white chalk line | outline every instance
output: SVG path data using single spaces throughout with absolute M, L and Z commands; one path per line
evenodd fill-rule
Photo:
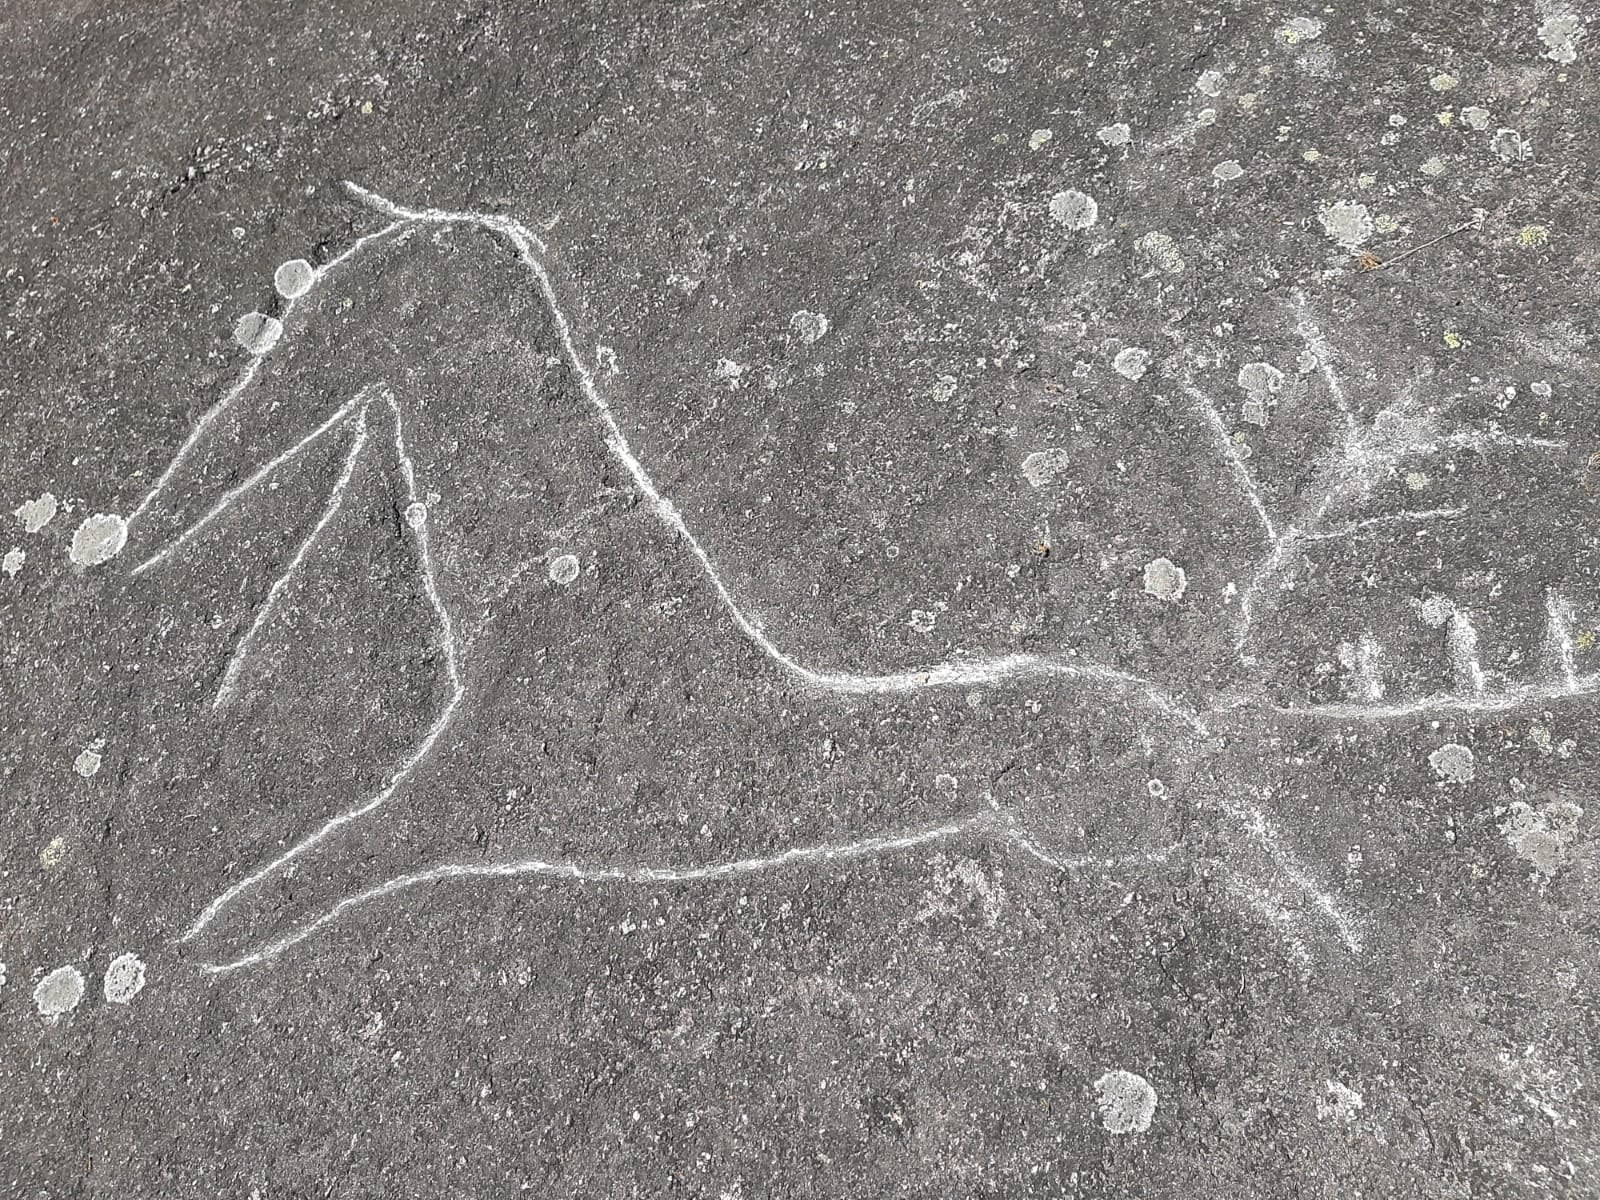
M 1383 650 L 1369 631 L 1360 635 L 1356 649 L 1357 672 L 1363 699 L 1369 703 L 1377 703 L 1384 697 L 1386 689 L 1382 678 L 1383 664 Z
M 1240 598 L 1240 615 L 1234 634 L 1234 649 L 1243 659 L 1253 627 L 1255 612 L 1255 599 L 1260 595 L 1268 580 L 1282 570 L 1288 559 L 1293 544 L 1298 538 L 1298 531 L 1291 527 L 1286 531 L 1286 539 L 1275 542 L 1269 554 L 1256 569 Z
M 1480 661 L 1479 638 L 1470 616 L 1465 610 L 1458 608 L 1448 617 L 1446 632 L 1446 647 L 1450 662 L 1455 691 L 1479 696 L 1485 691 L 1487 680 Z
M 575 347 L 571 327 L 546 271 L 534 256 L 534 248 L 544 251 L 543 241 L 519 224 L 508 219 L 461 214 L 414 214 L 352 185 L 352 192 L 397 218 L 386 233 L 410 221 L 469 222 L 507 237 L 536 278 L 574 372 L 606 427 L 606 443 L 661 515 L 690 547 L 737 626 L 774 660 L 809 683 L 840 693 L 894 693 L 928 687 L 988 684 L 1028 675 L 1051 675 L 1091 680 L 1130 687 L 1162 712 L 1204 732 L 1194 712 L 1145 679 L 1101 666 L 1078 666 L 1034 655 L 1012 655 L 891 674 L 869 675 L 817 671 L 800 664 L 770 641 L 735 601 L 701 544 L 635 457 L 589 369 Z M 451 615 L 439 594 L 426 525 L 426 509 L 418 498 L 414 466 L 405 449 L 402 413 L 392 394 L 384 392 L 394 420 L 396 455 L 411 500 L 406 516 L 416 535 L 424 585 L 439 624 L 453 694 L 435 723 L 383 790 L 337 815 L 263 867 L 241 879 L 212 901 L 179 940 L 186 941 L 201 933 L 244 892 L 305 853 L 343 827 L 383 806 L 426 757 L 451 721 L 463 697 Z M 224 496 L 214 509 L 162 551 L 135 570 L 141 572 L 177 551 L 203 527 L 346 415 L 349 404 L 325 424 Z M 330 518 L 344 487 L 341 480 L 324 516 Z M 334 261 L 346 261 L 359 246 Z
M 1246 882 L 1233 872 L 1228 872 L 1224 883 L 1228 892 L 1279 932 L 1289 949 L 1291 958 L 1303 968 L 1310 967 L 1312 956 L 1300 930 L 1301 921 L 1298 915 L 1272 898 L 1266 890 Z
M 1590 674 L 1552 684 L 1531 684 L 1480 693 L 1441 692 L 1407 701 L 1384 704 L 1333 701 L 1313 704 L 1274 706 L 1274 711 L 1290 717 L 1310 719 L 1354 720 L 1379 722 L 1420 717 L 1499 713 L 1527 706 L 1588 696 L 1600 689 L 1600 674 Z
M 1339 415 L 1334 426 L 1343 428 L 1317 498 L 1305 500 L 1296 519 L 1279 534 L 1265 517 L 1265 507 L 1250 471 L 1230 440 L 1214 402 L 1195 387 L 1185 388 L 1205 416 L 1244 493 L 1263 521 L 1270 546 L 1241 595 L 1233 642 L 1240 661 L 1250 667 L 1256 662 L 1247 652 L 1256 619 L 1257 601 L 1271 580 L 1297 571 L 1296 551 L 1308 543 L 1331 541 L 1390 525 L 1452 519 L 1466 513 L 1461 507 L 1406 511 L 1351 521 L 1331 530 L 1322 526 L 1331 510 L 1369 498 L 1376 482 L 1407 457 L 1465 448 L 1486 456 L 1491 446 L 1561 451 L 1568 444 L 1556 439 L 1506 434 L 1498 428 L 1458 430 L 1440 435 L 1437 429 L 1438 416 L 1420 413 L 1422 399 L 1417 379 L 1405 385 L 1386 408 L 1363 424 L 1333 364 L 1333 352 L 1303 292 L 1296 290 L 1291 297 L 1297 335 L 1314 361 Z M 1371 719 L 1382 720 L 1440 710 L 1442 700 L 1458 711 L 1496 711 L 1480 706 L 1488 684 L 1478 659 L 1475 632 L 1464 614 L 1451 627 L 1448 647 L 1458 691 L 1401 704 L 1373 707 Z M 1277 707 L 1277 711 L 1290 715 L 1353 716 L 1358 704 L 1348 703 Z
M 1364 946 L 1364 938 L 1357 920 L 1341 908 L 1330 893 L 1319 886 L 1296 856 L 1284 845 L 1280 836 L 1270 825 L 1261 809 L 1255 805 L 1237 800 L 1222 792 L 1217 795 L 1218 806 L 1228 815 L 1241 824 L 1268 856 L 1281 875 L 1306 895 L 1314 906 L 1336 931 L 1348 949 L 1358 954 Z
M 1576 647 L 1572 633 L 1572 626 L 1575 615 L 1573 606 L 1561 596 L 1557 589 L 1551 587 L 1546 592 L 1547 628 L 1547 652 L 1554 661 L 1552 665 L 1559 673 L 1569 690 L 1577 686 L 1575 654 Z
M 1275 548 L 1279 545 L 1280 539 L 1274 523 L 1256 486 L 1252 475 L 1223 423 L 1220 412 L 1208 395 L 1191 385 L 1186 385 L 1183 390 L 1195 404 L 1205 419 L 1222 454 L 1241 491 L 1255 512 L 1268 542 Z
M 458 647 L 452 617 L 439 592 L 427 521 L 428 513 L 419 493 L 414 465 L 405 447 L 404 424 L 402 412 L 391 391 L 385 390 L 384 397 L 392 415 L 395 453 L 407 491 L 408 503 L 406 518 L 416 537 L 418 558 L 422 569 L 423 586 L 440 628 L 440 637 L 445 656 L 447 675 L 453 689 L 459 692 L 463 687 L 459 668 Z
M 1084 679 L 1129 689 L 1153 707 L 1204 734 L 1202 716 L 1147 679 L 1103 666 L 1072 664 L 1044 656 L 1018 655 L 950 662 L 904 672 L 865 674 L 817 670 L 801 663 L 777 646 L 738 604 L 707 553 L 670 500 L 664 497 L 632 450 L 584 358 L 577 351 L 570 321 L 537 254 L 547 252 L 542 239 L 513 219 L 489 215 L 403 207 L 351 183 L 351 192 L 395 221 L 375 238 L 410 223 L 471 224 L 507 239 L 537 282 L 570 366 L 605 427 L 605 444 L 702 566 L 723 607 L 740 631 L 772 660 L 795 677 L 824 690 L 847 694 L 907 692 L 929 687 L 989 684 L 1031 675 Z M 1494 695 L 1430 697 L 1400 705 L 1340 704 L 1277 707 L 1275 711 L 1292 716 L 1350 716 L 1373 721 L 1445 708 L 1487 712 L 1591 688 L 1597 677 L 1573 678 L 1567 691 L 1528 687 Z M 1271 547 L 1266 564 L 1282 563 L 1290 551 L 1212 402 L 1196 389 L 1187 389 L 1198 402 Z M 318 833 L 221 897 L 223 903 L 336 829 L 379 806 L 427 754 L 463 697 L 457 692 L 434 727 L 386 790 L 329 822 Z M 1277 868 L 1311 895 L 1353 950 L 1360 946 L 1351 922 L 1280 847 L 1257 809 L 1248 818 L 1235 813 L 1266 847 Z M 1367 468 L 1375 451 L 1354 434 L 1354 414 L 1332 369 L 1320 331 L 1303 331 L 1350 431 L 1345 450 L 1343 467 Z M 1291 540 L 1320 540 L 1385 523 L 1456 516 L 1460 510 L 1434 510 L 1370 518 L 1337 531 L 1288 532 Z M 1554 440 L 1471 432 L 1446 436 L 1444 444 L 1479 448 L 1489 443 L 1560 448 Z M 1319 510 L 1319 517 L 1343 489 L 1358 491 L 1365 471 L 1342 471 Z M 1041 861 L 1080 865 L 1050 856 L 1024 835 L 1012 830 L 1005 838 Z M 425 581 L 445 634 L 454 638 L 429 565 Z M 453 648 L 446 653 L 453 684 L 460 684 Z M 397 422 L 397 451 L 409 472 Z M 427 558 L 424 529 L 419 529 L 423 558 Z M 860 853 L 870 853 L 877 842 L 868 841 Z M 1414 441 L 1405 448 L 1414 452 L 1422 442 Z M 337 261 L 349 258 L 360 247 L 354 247 Z
M 986 811 L 973 817 L 897 835 L 849 842 L 795 847 L 776 854 L 688 868 L 587 866 L 574 862 L 532 858 L 490 863 L 449 863 L 401 875 L 339 901 L 323 913 L 249 953 L 228 962 L 202 964 L 202 969 L 211 974 L 221 974 L 266 962 L 322 931 L 352 910 L 409 889 L 447 880 L 547 877 L 580 882 L 666 885 L 716 881 L 811 862 L 826 864 L 883 856 L 994 827 L 993 814 Z
M 1024 833 L 1009 821 L 999 834 L 999 840 L 1007 842 L 1036 860 L 1062 873 L 1090 870 L 1113 870 L 1164 863 L 1181 847 L 1174 843 L 1146 851 L 1138 851 L 1119 856 L 1091 855 L 1060 856 L 1045 850 L 1035 839 Z
M 1063 873 L 1091 869 L 1112 870 L 1165 862 L 1176 846 L 1118 856 L 1082 856 L 1063 858 L 1049 854 L 994 811 L 987 809 L 966 818 L 893 835 L 795 847 L 774 854 L 690 867 L 584 865 L 577 862 L 530 858 L 488 863 L 449 863 L 400 875 L 335 903 L 324 912 L 246 954 L 224 962 L 206 962 L 198 965 L 205 974 L 220 975 L 266 963 L 324 930 L 355 909 L 411 889 L 451 880 L 541 877 L 585 883 L 616 883 L 634 885 L 671 885 L 720 882 L 742 876 L 774 872 L 800 865 L 826 866 L 883 857 L 955 839 L 979 837 L 1014 846 Z
M 174 474 L 212 423 L 225 412 L 250 387 L 271 349 L 263 354 L 253 354 L 234 383 L 212 407 L 202 414 L 151 489 L 127 516 L 126 521 L 129 527 L 140 517 L 166 488 Z M 385 237 L 401 228 L 402 223 L 397 221 L 373 233 L 357 238 L 349 248 L 314 271 L 311 284 L 300 296 L 285 300 L 280 318 L 286 336 L 291 318 L 300 301 L 313 293 L 318 285 L 339 267 L 368 245 Z
M 1292 296 L 1292 303 L 1296 313 L 1295 331 L 1316 362 L 1325 386 L 1339 411 L 1343 421 L 1347 452 L 1358 436 L 1358 423 L 1355 411 L 1333 366 L 1333 351 L 1324 334 L 1313 318 L 1310 305 L 1303 291 L 1297 289 Z
M 423 585 L 440 630 L 440 640 L 451 688 L 448 700 L 420 742 L 393 773 L 385 786 L 365 800 L 339 813 L 271 861 L 237 881 L 209 904 L 177 941 L 187 942 L 205 930 L 237 897 L 345 827 L 383 806 L 427 757 L 454 717 L 467 693 L 460 674 L 453 623 L 440 596 L 426 528 L 426 510 L 418 498 L 413 465 L 405 450 L 401 413 L 391 394 L 384 392 L 393 417 L 396 454 L 408 494 L 407 525 L 413 532 Z M 421 519 L 413 522 L 410 513 L 421 509 Z
M 1370 529 L 1393 524 L 1416 523 L 1439 519 L 1450 519 L 1464 514 L 1468 510 L 1460 507 L 1452 507 L 1426 510 L 1410 510 L 1376 516 L 1351 523 L 1334 530 L 1314 533 L 1295 533 L 1296 540 L 1309 542 L 1340 539 Z
M 1019 654 L 949 662 L 899 672 L 871 674 L 818 670 L 801 663 L 773 642 L 736 600 L 710 556 L 674 504 L 664 496 L 631 447 L 584 355 L 578 351 L 570 321 L 539 254 L 549 253 L 546 244 L 523 224 L 505 216 L 403 206 L 349 181 L 346 186 L 360 201 L 395 220 L 444 225 L 471 224 L 509 240 L 523 265 L 534 276 L 568 362 L 584 394 L 603 424 L 605 445 L 626 470 L 660 517 L 684 542 L 701 567 L 726 612 L 746 638 L 786 672 L 818 689 L 844 694 L 894 694 L 927 688 L 995 684 L 1025 676 L 1046 675 L 1115 685 L 1140 698 L 1161 713 L 1203 732 L 1195 711 L 1147 678 L 1105 667 L 1073 664 L 1054 656 Z
M 345 491 L 352 480 L 356 466 L 367 439 L 367 407 L 365 403 L 356 413 L 356 432 L 346 456 L 343 468 L 330 494 L 319 519 L 303 540 L 284 571 L 273 584 L 250 626 L 236 646 L 213 702 L 213 708 L 219 708 L 236 694 L 237 680 L 256 637 L 275 610 L 279 599 L 321 535 L 341 508 Z
M 242 497 L 257 487 L 279 469 L 296 458 L 329 431 L 340 424 L 365 402 L 361 394 L 345 403 L 302 439 L 256 470 L 242 483 L 227 491 L 205 514 L 179 534 L 164 547 L 132 568 L 131 574 L 136 576 L 163 562 L 185 546 L 200 532 Z

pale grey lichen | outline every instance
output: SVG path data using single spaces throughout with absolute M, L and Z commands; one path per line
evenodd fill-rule
M 1096 1101 L 1104 1128 L 1111 1133 L 1120 1135 L 1145 1132 L 1150 1127 L 1157 1105 L 1156 1091 L 1145 1078 L 1128 1070 L 1116 1069 L 1104 1073 L 1095 1083 Z

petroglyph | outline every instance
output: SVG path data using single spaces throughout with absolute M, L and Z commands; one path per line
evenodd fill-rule
M 1449 694 L 1398 699 L 1385 675 L 1386 651 L 1369 633 L 1339 656 L 1351 680 L 1341 701 L 1307 705 L 1274 705 L 1262 691 L 1238 688 L 1194 702 L 1146 676 L 1070 655 L 1023 653 L 956 657 L 905 671 L 847 671 L 813 664 L 777 643 L 746 609 L 696 533 L 635 454 L 577 336 L 548 268 L 552 251 L 531 228 L 506 215 L 405 207 L 351 183 L 351 194 L 390 222 L 310 274 L 292 261 L 279 270 L 281 337 L 254 342 L 241 376 L 193 428 L 149 492 L 126 518 L 98 515 L 77 562 L 104 562 L 118 553 L 216 419 L 252 387 L 261 362 L 298 329 L 295 304 L 368 247 L 399 243 L 405 231 L 421 228 L 482 230 L 508 246 L 532 279 L 604 446 L 709 585 L 724 618 L 793 686 L 836 697 L 907 695 L 928 690 L 1046 682 L 1128 702 L 1192 747 L 1212 737 L 1211 722 L 1244 707 L 1273 711 L 1282 717 L 1376 722 L 1445 711 L 1488 711 L 1593 691 L 1600 682 L 1575 670 L 1571 608 L 1552 591 L 1548 610 L 1550 679 L 1494 688 L 1480 665 L 1475 626 L 1459 607 L 1446 614 L 1454 682 Z M 404 397 L 376 381 L 336 407 L 294 444 L 243 478 L 198 518 L 131 568 L 139 576 L 190 550 L 198 534 L 263 488 L 282 469 L 328 437 L 343 440 L 344 457 L 316 518 L 234 648 L 213 702 L 220 707 L 236 696 L 249 675 L 259 637 L 281 609 L 289 582 L 303 572 L 345 499 L 376 422 L 392 435 L 394 467 L 404 485 L 407 541 L 441 655 L 448 690 L 431 721 L 383 787 L 351 804 L 212 899 L 182 935 L 195 939 L 244 896 L 341 831 L 386 808 L 458 719 L 468 692 L 460 645 L 430 542 L 430 512 L 407 448 Z M 1346 395 L 1329 345 L 1303 296 L 1294 296 L 1295 327 L 1335 409 L 1332 450 L 1292 514 L 1276 516 L 1216 403 L 1192 381 L 1182 385 L 1264 548 L 1240 597 L 1233 641 L 1241 663 L 1249 666 L 1252 628 L 1270 586 L 1296 573 L 1304 546 L 1377 527 L 1450 519 L 1461 510 L 1446 508 L 1362 515 L 1377 483 L 1402 460 L 1460 447 L 1484 453 L 1505 445 L 1554 450 L 1559 442 L 1511 437 L 1492 429 L 1450 428 L 1407 393 L 1367 420 Z M 906 852 L 958 839 L 992 843 L 1058 871 L 1150 867 L 1168 861 L 1174 846 L 1101 857 L 1061 854 L 992 800 L 975 813 L 914 828 L 689 865 L 566 860 L 532 855 L 476 862 L 450 862 L 407 872 L 346 895 L 304 921 L 207 970 L 226 972 L 267 962 L 359 908 L 449 880 L 539 877 L 615 885 L 689 885 L 808 866 L 816 869 Z M 1238 852 L 1225 889 L 1243 910 L 1277 928 L 1295 962 L 1310 961 L 1312 939 L 1328 935 L 1353 954 L 1364 946 L 1363 919 L 1323 883 L 1269 820 L 1270 789 L 1229 786 L 1199 789 L 1193 801 L 1217 814 Z M 1185 570 L 1161 556 L 1145 567 L 1144 591 L 1165 602 L 1181 600 L 1189 583 Z M 1028 483 L 1040 489 L 1072 471 L 1065 450 L 1049 449 L 1027 455 L 1021 469 Z M 1114 1120 L 1127 1132 L 1148 1127 L 1155 1097 L 1118 1085 Z M 1098 214 L 1090 197 L 1068 191 L 1051 200 L 1051 216 L 1072 231 L 1092 227 Z M 1239 383 L 1267 404 L 1283 384 L 1278 369 L 1254 362 Z M 539 555 L 557 588 L 575 584 L 582 570 L 576 553 Z M 1170 240 L 1157 247 L 1146 234 L 1144 252 L 1162 271 L 1182 270 Z M 1115 370 L 1130 381 L 1141 377 L 1150 356 L 1125 349 Z M 826 321 L 797 313 L 796 335 L 813 342 L 827 333 Z M 1441 759 L 1433 769 L 1450 782 L 1463 781 L 1459 762 Z M 1152 779 L 1137 786 L 1153 802 L 1166 798 L 1168 786 Z M 919 609 L 923 625 L 932 632 L 935 613 Z

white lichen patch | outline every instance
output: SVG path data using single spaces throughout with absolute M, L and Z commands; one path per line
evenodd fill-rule
M 92 566 L 106 561 L 118 554 L 127 542 L 127 523 L 120 515 L 100 513 L 92 515 L 82 522 L 74 533 L 69 551 L 70 561 L 83 566 Z
M 1461 109 L 1460 114 L 1462 120 L 1467 126 L 1476 131 L 1487 131 L 1491 122 L 1491 113 L 1486 109 L 1476 106 L 1468 106 Z
M 962 858 L 952 862 L 947 856 L 939 855 L 933 859 L 933 886 L 925 891 L 916 915 L 919 922 L 941 917 L 957 917 L 977 906 L 981 911 L 984 924 L 991 928 L 996 925 L 1008 902 L 1008 894 L 998 881 L 997 873 L 993 875 L 978 862 L 970 858 Z M 955 782 L 952 776 L 939 776 L 940 780 Z
M 1440 156 L 1431 156 L 1422 163 L 1420 167 L 1421 173 L 1432 178 L 1436 178 L 1443 175 L 1447 169 L 1445 161 Z
M 1126 123 L 1118 123 L 1108 124 L 1098 129 L 1096 133 L 1096 138 L 1108 147 L 1121 147 L 1129 144 L 1131 140 L 1131 127 Z
M 1546 18 L 1538 28 L 1538 36 L 1546 48 L 1544 57 L 1559 64 L 1569 64 L 1575 61 L 1577 56 L 1577 45 L 1585 33 L 1583 18 L 1575 12 L 1568 11 L 1555 14 Z
M 1235 160 L 1225 160 L 1215 165 L 1212 171 L 1213 179 L 1219 183 L 1233 182 L 1242 177 L 1244 173 L 1242 166 Z
M 1093 1083 L 1102 1125 L 1108 1132 L 1119 1135 L 1144 1132 L 1149 1129 L 1157 1106 L 1157 1094 L 1148 1081 L 1140 1075 L 1123 1069 L 1114 1069 L 1104 1073 Z
M 56 515 L 59 507 L 57 498 L 47 490 L 34 500 L 26 501 L 14 509 L 14 515 L 22 525 L 25 533 L 31 535 L 41 531 Z
M 0 569 L 9 577 L 15 577 L 24 567 L 26 560 L 26 553 L 22 548 L 14 546 L 7 551 L 0 563 Z
M 566 553 L 557 557 L 550 562 L 548 569 L 548 577 L 551 582 L 561 586 L 569 585 L 577 579 L 580 572 L 580 564 L 578 559 L 574 554 Z
M 101 752 L 104 746 L 104 739 L 94 741 L 81 752 L 74 761 L 73 769 L 79 776 L 86 779 L 91 778 L 100 770 L 102 763 L 102 757 Z
M 1247 362 L 1240 369 L 1237 376 L 1237 384 L 1246 394 L 1242 412 L 1243 420 L 1265 428 L 1270 418 L 1270 410 L 1283 386 L 1285 379 L 1284 373 L 1272 364 L 1263 361 Z
M 124 953 L 111 961 L 106 970 L 103 980 L 103 996 L 108 1003 L 127 1004 L 146 986 L 146 967 L 143 961 L 131 953 Z
M 789 322 L 790 330 L 806 345 L 814 344 L 826 336 L 831 327 L 829 319 L 823 313 L 807 310 L 800 310 L 791 315 Z
M 1050 199 L 1048 209 L 1052 218 L 1069 230 L 1079 233 L 1092 227 L 1098 222 L 1098 205 L 1094 199 L 1083 192 L 1073 189 L 1068 189 L 1057 193 Z
M 1295 58 L 1296 69 L 1315 78 L 1330 79 L 1336 75 L 1338 62 L 1336 53 L 1330 45 L 1318 44 L 1307 48 Z
M 281 296 L 287 299 L 295 299 L 307 293 L 315 283 L 316 274 L 314 269 L 308 261 L 301 257 L 284 262 L 274 272 L 274 287 Z
M 1032 130 L 1028 143 L 1030 151 L 1038 151 L 1054 139 L 1053 130 L 1046 128 Z
M 1062 448 L 1049 448 L 1044 450 L 1031 452 L 1022 459 L 1021 471 L 1030 484 L 1036 488 L 1046 486 L 1065 473 L 1069 465 L 1068 453 Z
M 58 1018 L 74 1010 L 81 1000 L 86 989 L 83 974 L 70 965 L 57 968 L 42 978 L 33 990 L 33 998 L 40 1015 L 48 1019 Z
M 1288 45 L 1295 45 L 1314 40 L 1322 34 L 1325 28 L 1324 22 L 1317 17 L 1299 16 L 1286 21 L 1278 30 L 1278 38 Z
M 283 325 L 277 318 L 258 312 L 249 312 L 240 317 L 235 324 L 233 331 L 234 341 L 248 353 L 259 356 L 270 352 L 283 335 Z
M 1143 592 L 1165 602 L 1175 602 L 1181 599 L 1187 588 L 1186 571 L 1165 557 L 1158 557 L 1145 565 L 1143 575 Z
M 1339 200 L 1323 207 L 1319 213 L 1319 220 L 1327 235 L 1343 248 L 1353 252 L 1370 239 L 1374 231 L 1372 214 L 1366 205 L 1350 200 Z
M 1577 827 L 1585 812 L 1581 806 L 1569 800 L 1556 800 L 1536 808 L 1518 799 L 1496 813 L 1506 817 L 1498 826 L 1513 851 L 1548 879 L 1568 863 L 1570 847 L 1577 838 Z
M 1532 157 L 1531 148 L 1518 130 L 1510 128 L 1501 128 L 1496 130 L 1490 142 L 1490 147 L 1493 153 L 1504 162 L 1517 162 Z
M 1184 271 L 1185 263 L 1173 238 L 1163 231 L 1151 231 L 1137 239 L 1134 246 L 1136 255 L 1150 265 L 1167 274 L 1178 274 Z
M 1444 743 L 1428 755 L 1429 765 L 1440 780 L 1448 784 L 1459 785 L 1471 782 L 1475 776 L 1475 757 L 1470 747 L 1457 743 Z
M 928 610 L 912 609 L 908 619 L 908 624 L 913 631 L 924 635 L 929 634 L 935 629 L 937 617 L 935 613 Z
M 1460 81 L 1454 76 L 1448 73 L 1441 72 L 1430 79 L 1429 84 L 1432 89 L 1438 92 L 1445 92 L 1455 89 Z
M 1112 365 L 1114 370 L 1123 377 L 1133 381 L 1139 380 L 1146 374 L 1152 357 L 1151 352 L 1143 348 L 1130 346 L 1119 350 L 1113 359 Z
M 747 369 L 744 365 L 727 358 L 720 358 L 714 366 L 714 374 L 716 378 L 726 383 L 731 390 L 736 390 L 744 386 L 743 379 Z
M 1321 1122 L 1330 1120 L 1346 1123 L 1354 1121 L 1364 1106 L 1364 1099 L 1359 1092 L 1335 1080 L 1325 1080 L 1326 1094 L 1316 1098 L 1316 1116 Z
M 1420 617 L 1425 624 L 1435 628 L 1443 627 L 1457 611 L 1457 607 L 1451 599 L 1441 594 L 1434 593 L 1415 603 Z
M 1222 73 L 1214 69 L 1209 69 L 1201 73 L 1194 85 L 1196 89 L 1206 96 L 1214 98 L 1222 93 L 1224 82 L 1224 77 Z

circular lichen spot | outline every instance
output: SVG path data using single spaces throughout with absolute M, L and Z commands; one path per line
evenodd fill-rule
M 1271 363 L 1260 361 L 1252 361 L 1242 365 L 1237 375 L 1237 385 L 1248 393 L 1257 393 L 1276 394 L 1283 386 L 1285 377 L 1282 371 Z
M 1340 200 L 1323 207 L 1319 213 L 1319 220 L 1328 236 L 1345 249 L 1353 251 L 1372 237 L 1374 230 L 1373 218 L 1367 206 L 1350 200 Z
M 1435 593 L 1417 602 L 1417 609 L 1422 620 L 1431 627 L 1440 628 L 1457 612 L 1456 606 L 1452 600 L 1444 595 Z
M 1141 379 L 1147 371 L 1152 357 L 1151 352 L 1143 348 L 1130 346 L 1122 349 L 1114 356 L 1112 364 L 1114 370 L 1123 377 L 1133 381 Z
M 1055 194 L 1049 202 L 1049 211 L 1052 218 L 1069 230 L 1076 232 L 1087 230 L 1098 222 L 1098 204 L 1093 198 L 1078 190 L 1069 189 Z
M 236 343 L 247 352 L 256 355 L 265 355 L 277 344 L 283 333 L 282 323 L 278 319 L 259 312 L 249 312 L 240 317 L 234 326 L 233 337 Z
M 25 532 L 31 535 L 40 531 L 56 516 L 59 506 L 57 498 L 51 492 L 44 492 L 38 498 L 22 503 L 13 513 L 22 524 Z
M 1429 754 L 1428 762 L 1439 779 L 1446 783 L 1459 785 L 1471 782 L 1475 776 L 1475 758 L 1472 750 L 1467 746 L 1457 743 L 1447 743 L 1440 746 Z
M 1148 562 L 1144 569 L 1143 592 L 1164 602 L 1175 602 L 1181 599 L 1187 587 L 1186 571 L 1164 556 Z
M 1174 239 L 1164 231 L 1151 231 L 1141 236 L 1135 243 L 1135 253 L 1150 265 L 1167 274 L 1179 274 L 1185 270 L 1185 263 Z
M 569 553 L 560 555 L 551 562 L 548 569 L 548 576 L 551 582 L 564 586 L 570 584 L 576 580 L 580 572 L 579 559 L 574 555 Z
M 1244 363 L 1237 374 L 1237 383 L 1246 394 L 1243 414 L 1244 420 L 1263 427 L 1268 424 L 1271 406 L 1275 405 L 1277 395 L 1282 389 L 1285 377 L 1282 371 L 1272 364 L 1261 361 Z
M 120 553 L 127 541 L 127 523 L 121 515 L 100 513 L 88 517 L 79 525 L 73 536 L 69 551 L 70 561 L 83 566 L 92 566 L 106 561 Z
M 274 274 L 274 287 L 283 298 L 294 299 L 307 293 L 315 283 L 316 275 L 315 270 L 308 261 L 302 258 L 287 260 L 277 268 Z
M 101 751 L 103 744 L 98 742 L 85 748 L 76 758 L 73 765 L 74 772 L 83 778 L 88 779 L 96 775 L 102 766 L 102 758 Z
M 103 993 L 107 1002 L 118 1004 L 128 1004 L 146 985 L 146 967 L 142 960 L 130 953 L 125 953 L 112 960 L 108 966 L 103 979 Z
M 1023 475 L 1033 487 L 1038 488 L 1048 485 L 1068 470 L 1069 460 L 1066 450 L 1059 448 L 1049 448 L 1044 450 L 1031 452 L 1022 459 L 1021 468 Z
M 1157 1105 L 1156 1091 L 1145 1078 L 1128 1070 L 1116 1069 L 1104 1073 L 1095 1083 L 1096 1101 L 1103 1126 L 1108 1132 L 1119 1135 L 1144 1132 L 1150 1127 Z
M 809 345 L 814 344 L 820 340 L 830 331 L 830 320 L 820 312 L 802 310 L 794 313 L 789 320 L 790 328 L 802 343 Z
M 1288 45 L 1295 45 L 1318 38 L 1324 30 L 1325 24 L 1320 18 L 1300 16 L 1286 21 L 1278 30 L 1279 38 Z
M 81 1000 L 85 989 L 84 977 L 74 966 L 62 966 L 52 971 L 41 979 L 34 989 L 33 996 L 39 1014 L 46 1018 L 56 1018 L 73 1011 Z

